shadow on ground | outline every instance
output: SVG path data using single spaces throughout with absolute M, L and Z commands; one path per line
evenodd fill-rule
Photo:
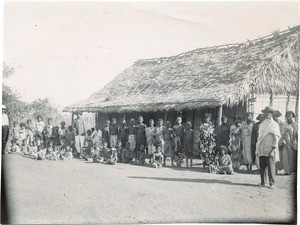
M 209 179 L 204 179 L 196 178 L 198 179 L 188 178 L 172 178 L 154 177 L 135 176 L 130 176 L 127 178 L 138 179 L 143 179 L 147 180 L 148 179 L 161 181 L 165 181 L 182 182 L 194 182 L 199 183 L 222 184 L 226 184 L 238 186 L 250 186 L 257 187 L 257 185 L 255 184 L 241 183 L 237 183 L 225 180 Z

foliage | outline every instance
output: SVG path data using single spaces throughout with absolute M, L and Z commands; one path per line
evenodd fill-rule
M 19 123 L 21 122 L 25 122 L 29 119 L 35 120 L 38 114 L 45 118 L 53 118 L 53 124 L 59 125 L 60 121 L 65 121 L 68 125 L 71 121 L 70 115 L 64 114 L 59 110 L 58 106 L 54 105 L 48 98 L 44 99 L 38 99 L 30 103 L 25 102 L 20 99 L 21 97 L 16 90 L 14 90 L 10 87 L 3 83 L 2 84 L 2 104 L 5 105 L 8 110 L 8 115 L 11 122 L 15 121 Z M 3 75 L 3 79 L 7 79 L 15 74 L 15 69 L 4 64 Z

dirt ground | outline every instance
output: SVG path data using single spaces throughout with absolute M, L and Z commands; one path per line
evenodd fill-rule
M 296 206 L 294 194 L 295 188 L 295 175 L 288 176 L 278 175 L 276 189 L 261 188 L 257 186 L 260 180 L 257 171 L 249 174 L 242 171 L 234 175 L 217 175 L 209 174 L 202 167 L 199 160 L 193 169 L 167 167 L 154 169 L 149 166 L 137 166 L 126 164 L 118 164 L 113 166 L 102 164 L 96 164 L 74 159 L 66 161 L 37 161 L 17 155 L 3 155 L 7 196 L 7 208 L 9 212 L 9 223 L 149 223 L 208 222 L 241 222 L 285 223 L 294 221 Z

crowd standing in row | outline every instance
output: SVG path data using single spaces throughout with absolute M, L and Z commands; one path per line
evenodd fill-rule
M 60 127 L 52 125 L 52 119 L 48 118 L 45 125 L 42 116 L 37 116 L 37 121 L 27 120 L 26 124 L 13 122 L 11 152 L 18 152 L 36 159 L 47 159 L 56 160 L 60 159 L 83 158 L 87 160 L 112 164 L 120 162 L 144 165 L 146 156 L 150 157 L 149 162 L 155 166 L 165 166 L 167 157 L 171 158 L 171 166 L 181 166 L 185 159 L 186 167 L 193 167 L 193 158 L 198 154 L 203 160 L 203 167 L 208 167 L 210 173 L 219 173 L 232 174 L 238 170 L 241 165 L 246 165 L 248 170 L 252 170 L 252 165 L 256 164 L 258 168 L 262 167 L 265 175 L 265 168 L 270 166 L 270 156 L 276 163 L 276 171 L 283 169 L 287 175 L 295 171 L 296 165 L 297 141 L 297 125 L 294 112 L 286 111 L 285 124 L 279 120 L 281 113 L 267 106 L 257 118 L 257 123 L 253 122 L 252 113 L 246 113 L 246 120 L 242 122 L 240 117 L 234 118 L 234 124 L 230 126 L 226 116 L 222 116 L 222 123 L 216 131 L 209 114 L 205 114 L 203 121 L 199 128 L 199 137 L 195 145 L 195 136 L 192 123 L 188 121 L 183 126 L 181 117 L 177 117 L 173 127 L 169 121 L 158 120 L 156 126 L 154 120 L 150 118 L 148 126 L 144 124 L 143 117 L 139 115 L 137 123 L 131 117 L 128 126 L 124 117 L 118 125 L 115 118 L 108 120 L 106 125 L 102 130 L 99 126 L 86 130 L 85 123 L 81 112 L 77 112 L 77 117 L 72 125 L 66 127 L 65 122 L 61 122 Z M 261 142 L 271 132 L 273 136 L 269 138 L 268 143 L 272 142 L 271 151 L 267 159 L 260 158 L 266 154 L 261 152 Z

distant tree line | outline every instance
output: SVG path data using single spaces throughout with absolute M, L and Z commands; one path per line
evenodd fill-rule
M 29 103 L 22 100 L 20 94 L 15 90 L 4 83 L 4 80 L 9 78 L 15 74 L 15 69 L 9 66 L 4 64 L 3 70 L 2 93 L 2 104 L 5 105 L 8 111 L 8 116 L 12 125 L 13 120 L 19 123 L 22 122 L 26 122 L 27 119 L 36 119 L 37 115 L 40 115 L 46 118 L 52 117 L 54 124 L 58 124 L 62 121 L 68 122 L 71 119 L 69 115 L 68 116 L 59 111 L 58 106 L 55 106 L 48 98 L 42 99 L 38 99 L 34 101 Z

